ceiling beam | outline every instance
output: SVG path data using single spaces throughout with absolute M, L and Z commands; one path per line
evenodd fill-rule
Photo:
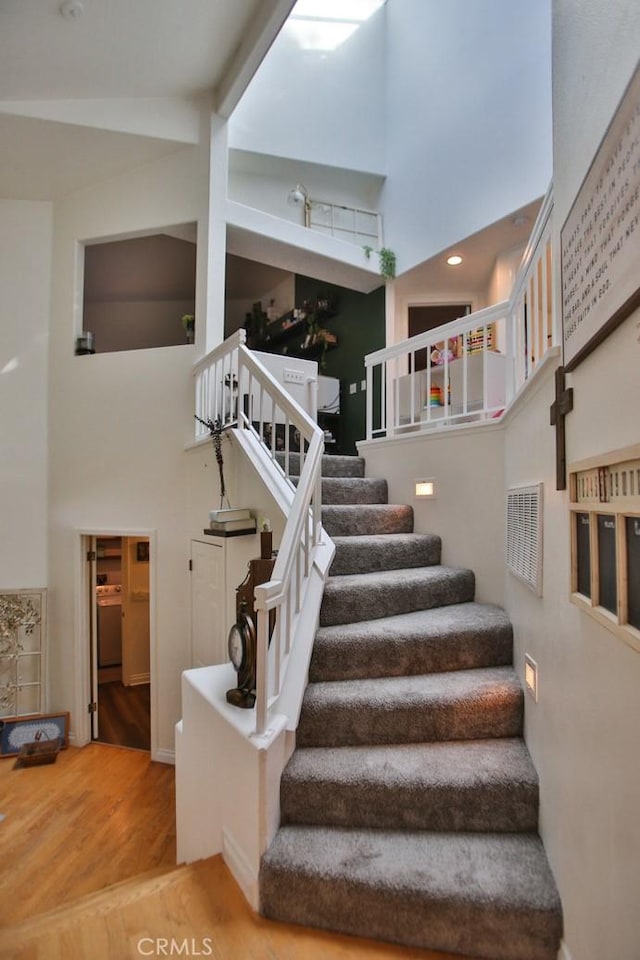
M 232 55 L 224 72 L 224 78 L 214 92 L 214 109 L 217 114 L 228 119 L 235 108 L 294 6 L 296 0 L 260 0 L 240 44 Z

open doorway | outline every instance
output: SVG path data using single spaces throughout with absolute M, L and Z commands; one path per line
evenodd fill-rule
M 148 537 L 105 535 L 92 536 L 87 556 L 89 561 L 89 598 L 91 614 L 90 647 L 91 691 L 91 738 L 96 741 L 136 749 L 151 750 L 151 701 L 149 591 L 150 545 Z
M 432 304 L 409 305 L 408 310 L 408 334 L 410 338 L 433 329 L 467 315 L 471 312 L 471 304 L 466 303 Z M 415 351 L 415 371 L 426 369 L 427 363 L 427 349 Z

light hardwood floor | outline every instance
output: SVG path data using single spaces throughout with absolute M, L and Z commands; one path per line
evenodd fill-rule
M 53 766 L 16 770 L 13 759 L 0 760 L 0 841 L 0 956 L 5 960 L 134 960 L 147 956 L 210 956 L 220 960 L 456 960 L 449 955 L 409 949 L 270 922 L 256 915 L 249 907 L 220 857 L 175 868 L 174 768 L 150 762 L 146 754 L 95 744 L 80 750 L 72 748 L 61 753 Z
M 150 761 L 150 754 L 93 743 L 81 749 L 71 747 L 60 752 L 55 764 L 20 769 L 13 758 L 0 758 L 0 813 L 6 817 L 0 823 L 0 928 L 153 868 L 176 865 L 174 768 Z
M 150 683 L 125 687 L 119 680 L 99 684 L 98 691 L 99 717 L 99 733 L 97 740 L 102 743 L 146 750 L 150 750 Z

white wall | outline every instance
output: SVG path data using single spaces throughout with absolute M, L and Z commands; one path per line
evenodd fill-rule
M 640 801 L 640 768 L 637 762 L 637 733 L 640 728 L 640 655 L 570 603 L 570 531 L 567 493 L 555 491 L 555 436 L 547 417 L 555 393 L 551 369 L 538 393 L 507 424 L 505 438 L 506 486 L 544 481 L 544 572 L 543 599 L 537 598 L 509 574 L 505 584 L 506 607 L 514 624 L 514 661 L 521 678 L 525 651 L 539 664 L 539 702 L 526 698 L 526 738 L 541 781 L 540 829 L 560 891 L 565 919 L 565 938 L 572 960 L 599 960 L 603 957 L 632 960 L 640 955 L 640 929 L 637 922 L 637 891 L 640 887 L 640 838 L 637 818 Z M 637 442 L 637 417 L 631 412 L 639 406 L 640 390 L 636 373 L 640 350 L 636 340 L 637 317 L 626 322 L 600 349 L 570 378 L 575 387 L 575 410 L 567 417 L 568 461 Z M 623 390 L 598 391 L 605 370 L 615 371 L 615 381 Z M 635 394 L 633 407 L 623 406 L 631 391 Z M 600 430 L 601 417 L 605 418 L 610 428 Z
M 272 300 L 277 319 L 293 310 L 295 303 L 295 279 L 294 274 L 290 274 L 274 286 L 262 291 L 256 295 L 254 284 L 251 296 L 245 298 L 227 299 L 225 303 L 225 337 L 244 326 L 247 313 L 252 313 L 253 304 L 259 301 L 265 314 Z M 247 284 L 250 285 L 250 277 Z
M 640 727 L 640 658 L 634 650 L 569 603 L 570 547 L 567 493 L 555 491 L 554 431 L 547 426 L 554 385 L 549 376 L 538 394 L 506 425 L 505 454 L 507 484 L 543 480 L 545 484 L 544 597 L 538 600 L 510 576 L 506 581 L 506 604 L 515 625 L 516 663 L 520 673 L 525 649 L 539 662 L 539 703 L 527 699 L 526 720 L 527 739 L 541 780 L 541 830 L 562 897 L 565 920 L 565 942 L 572 960 L 635 960 L 640 954 L 636 891 L 640 888 L 640 833 L 637 828 L 640 797 L 637 732 Z M 554 0 L 554 220 L 556 250 L 560 229 L 636 63 L 640 33 L 640 7 L 622 0 L 604 4 L 597 0 Z M 638 310 L 567 378 L 574 390 L 575 407 L 566 420 L 568 463 L 638 442 L 637 411 L 640 404 Z
M 47 586 L 47 505 L 47 378 L 52 212 L 50 203 L 0 200 L 0 450 L 0 540 L 3 546 L 0 556 L 0 588 Z
M 502 496 L 503 456 L 503 432 L 500 426 L 492 425 L 482 428 L 452 430 L 418 438 L 407 437 L 383 443 L 374 441 L 358 443 L 358 453 L 366 459 L 366 476 L 387 478 L 389 488 L 389 502 L 411 504 L 414 509 L 414 528 L 417 532 L 438 534 L 442 537 L 442 562 L 446 565 L 471 568 L 476 573 L 476 598 L 482 602 L 503 603 L 503 573 L 504 507 Z M 415 499 L 415 480 L 436 478 L 437 498 L 429 501 Z
M 470 304 L 473 312 L 485 307 L 485 290 L 476 288 L 465 289 L 436 285 L 422 279 L 420 270 L 418 266 L 408 274 L 397 278 L 388 288 L 387 298 L 392 325 L 387 332 L 387 343 L 396 343 L 409 337 L 409 307 L 423 305 Z
M 486 303 L 488 305 L 499 303 L 510 298 L 521 261 L 525 251 L 525 246 L 518 246 L 512 249 L 500 252 L 496 258 L 489 282 Z
M 466 0 L 389 0 L 387 7 L 387 130 L 387 179 L 382 196 L 386 243 L 397 251 L 399 273 L 545 193 L 551 172 L 550 8 L 548 0 L 495 0 L 470 3 Z
M 384 8 L 362 26 L 335 52 L 302 51 L 285 29 L 276 40 L 230 120 L 229 141 L 231 147 L 361 171 L 384 172 L 384 112 L 383 95 L 385 79 L 384 43 Z
M 231 150 L 230 154 L 228 195 L 231 200 L 256 208 L 299 224 L 304 222 L 303 209 L 288 203 L 289 193 L 298 183 L 306 188 L 311 199 L 369 210 L 377 210 L 384 178 L 376 175 L 314 163 Z M 273 143 L 271 148 L 276 150 L 279 144 Z
M 197 347 L 181 346 L 79 357 L 73 355 L 73 339 L 80 325 L 82 274 L 78 264 L 78 243 L 85 239 L 130 233 L 206 218 L 209 171 L 200 148 L 192 147 L 54 204 L 49 433 L 49 520 L 51 708 L 72 710 L 72 729 L 77 731 L 83 709 L 82 686 L 85 678 L 77 676 L 82 660 L 80 625 L 76 613 L 80 530 L 155 531 L 151 618 L 156 627 L 156 648 L 151 670 L 157 708 L 156 751 L 173 752 L 174 725 L 180 715 L 180 673 L 189 663 L 189 591 L 185 445 L 193 436 L 193 405 L 191 371 Z

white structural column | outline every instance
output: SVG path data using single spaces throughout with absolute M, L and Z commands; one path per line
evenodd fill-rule
M 201 122 L 203 142 L 209 142 L 208 201 L 208 217 L 199 221 L 198 231 L 196 329 L 196 344 L 201 355 L 208 353 L 224 340 L 224 310 L 226 243 L 226 203 L 228 160 L 227 141 L 227 121 L 212 112 L 210 102 L 203 106 Z

